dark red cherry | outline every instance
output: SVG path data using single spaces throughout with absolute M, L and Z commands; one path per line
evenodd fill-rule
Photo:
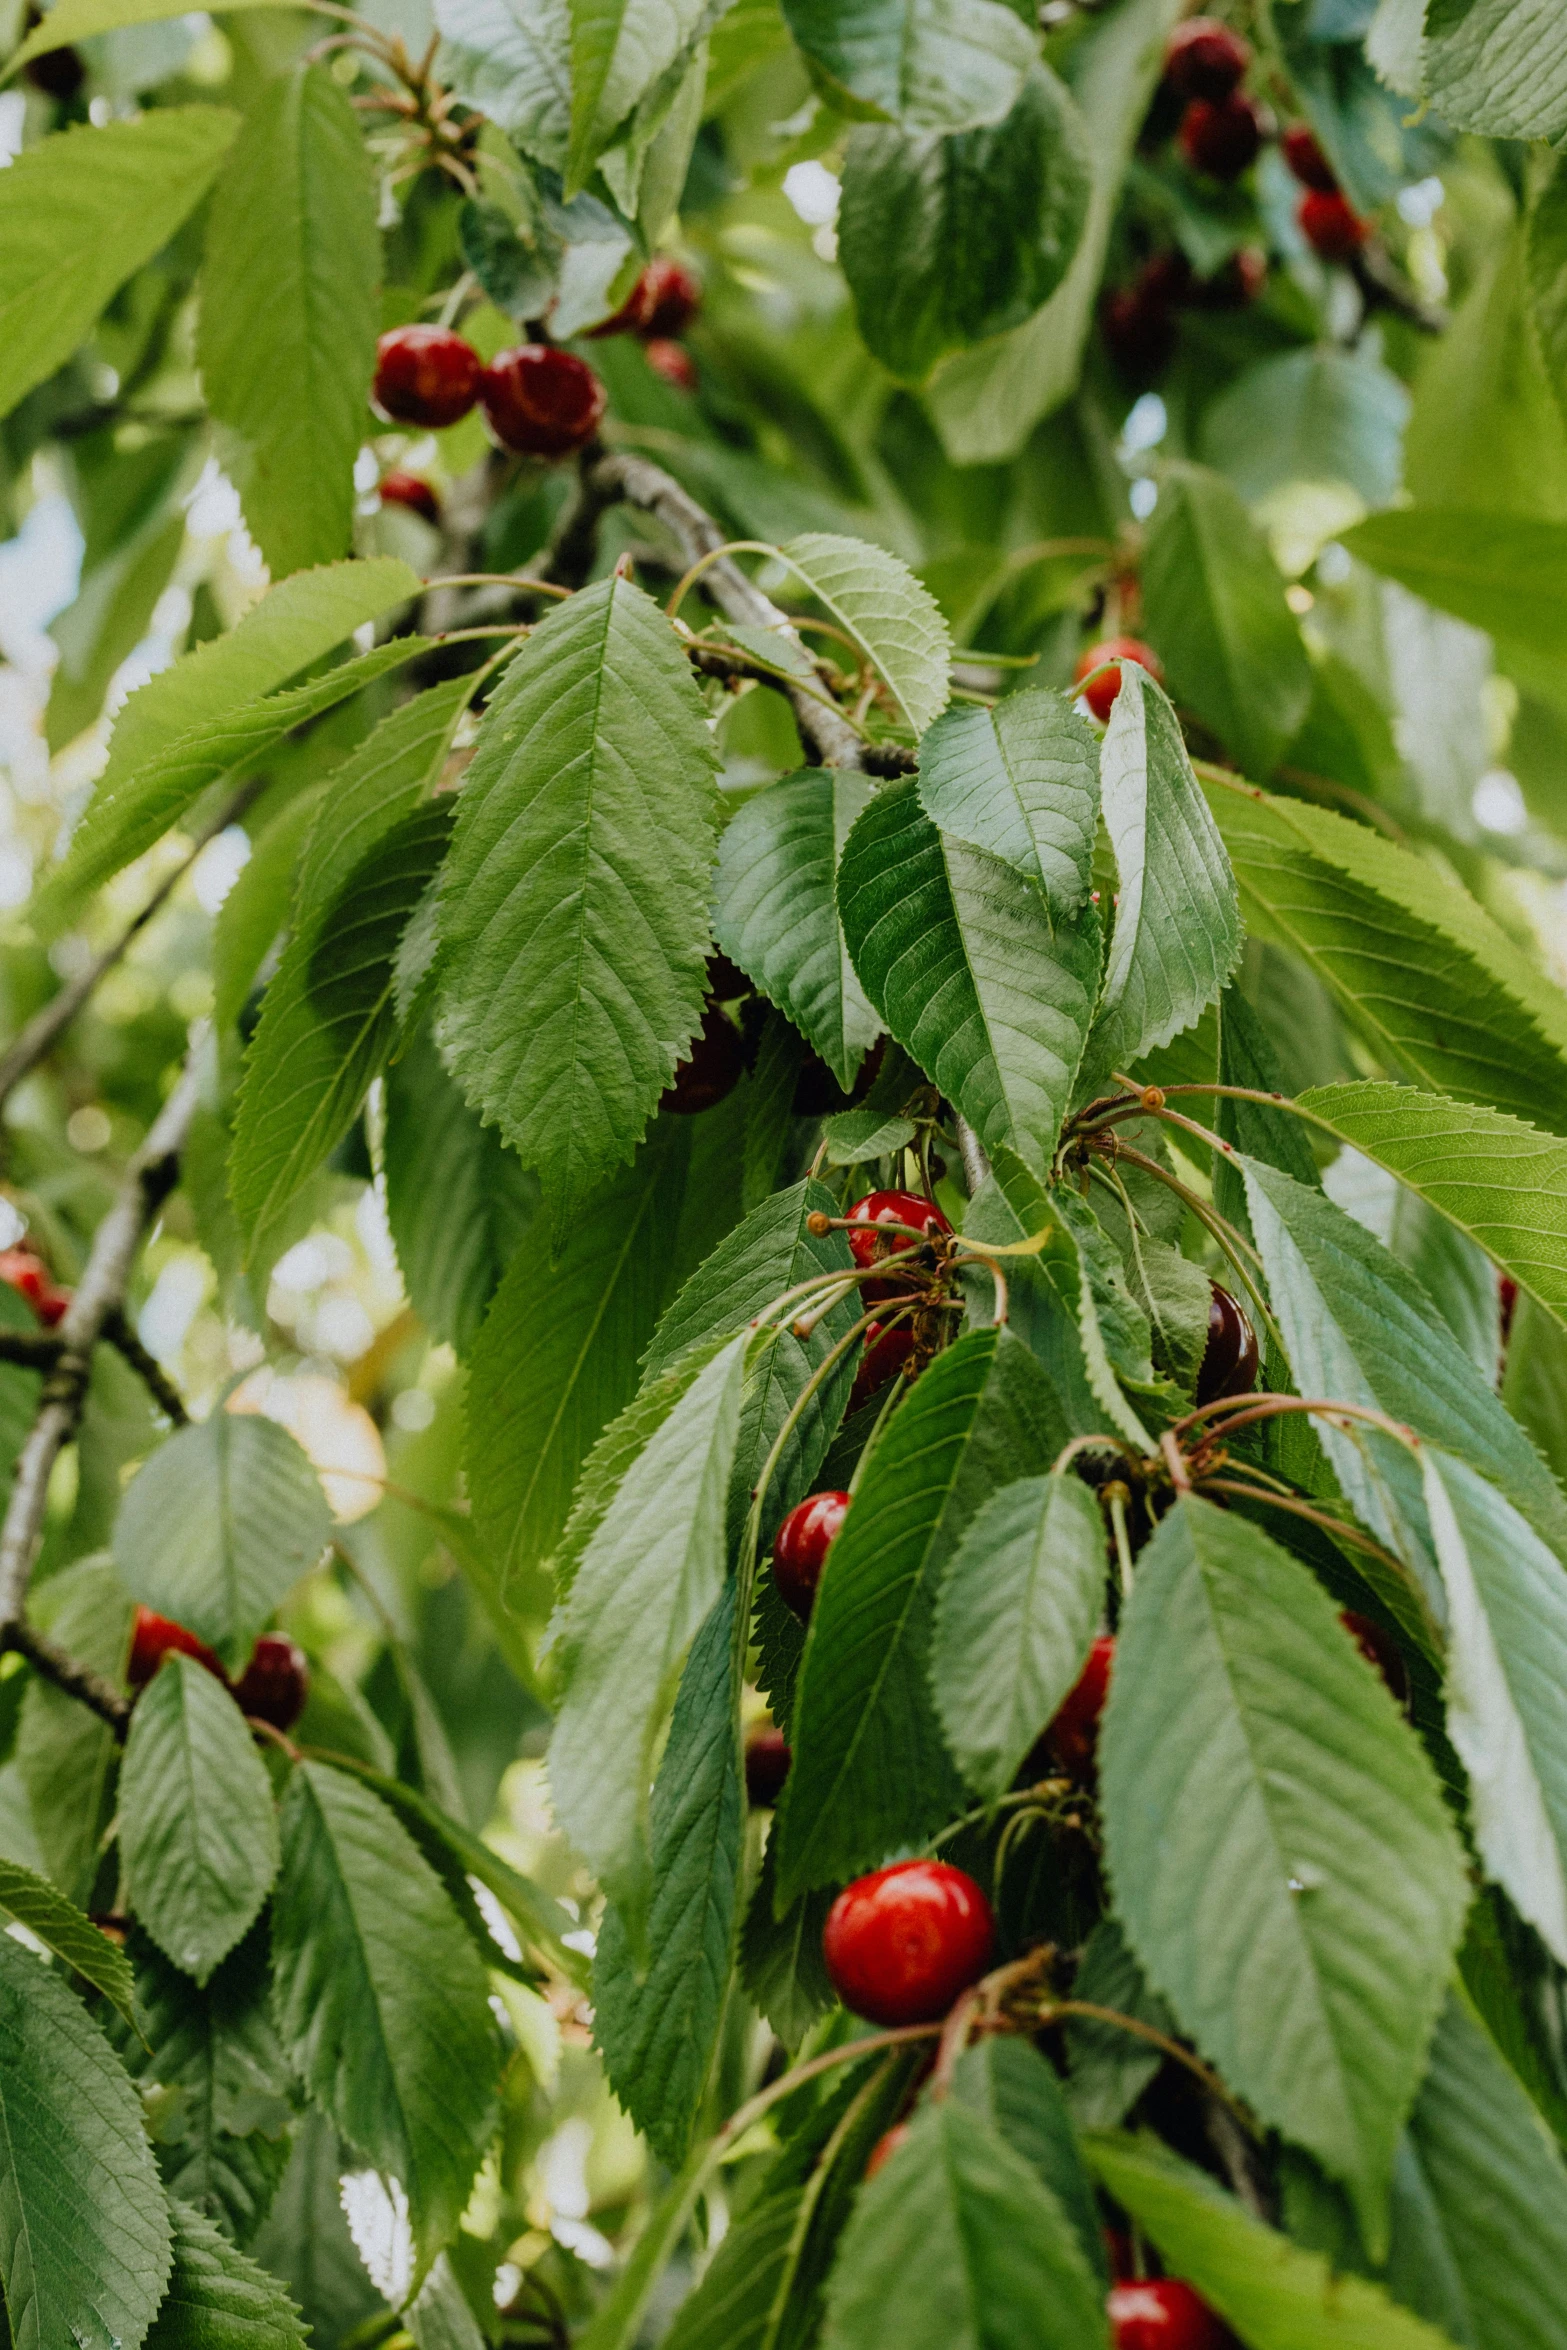
M 1099 1729 L 1112 1674 L 1116 1644 L 1113 1636 L 1100 1636 L 1093 1643 L 1081 1674 L 1055 1715 L 1046 1734 L 1045 1743 L 1062 1773 L 1085 1785 L 1094 1775 Z
M 1107 2305 L 1114 2350 L 1235 2350 L 1235 2337 L 1208 2304 L 1182 2279 L 1163 2278 L 1120 2282 L 1111 2287 Z
M 1251 63 L 1251 48 L 1244 38 L 1212 18 L 1197 16 L 1184 21 L 1171 35 L 1165 51 L 1164 75 L 1179 96 L 1185 99 L 1223 100 L 1234 91 Z
M 915 1355 L 917 1342 L 912 1331 L 904 1323 L 884 1332 L 880 1324 L 872 1322 L 867 1330 L 865 1350 L 857 1370 L 846 1407 L 846 1416 L 851 1416 L 900 1373 Z
M 479 402 L 496 441 L 513 452 L 551 458 L 562 457 L 586 445 L 596 435 L 607 405 L 606 389 L 595 371 L 573 353 L 544 345 L 525 345 L 499 354 L 481 373 L 478 389 Z
M 1342 194 L 1312 189 L 1303 196 L 1297 208 L 1297 222 L 1308 242 L 1321 257 L 1332 262 L 1348 262 L 1361 250 L 1369 232 L 1369 224 L 1357 214 Z
M 647 341 L 645 349 L 648 366 L 673 388 L 693 396 L 699 388 L 699 376 L 695 362 L 681 343 L 667 338 L 654 338 Z
M 829 1548 L 841 1530 L 851 1497 L 843 1491 L 826 1491 L 808 1497 L 791 1510 L 778 1528 L 773 1547 L 774 1579 L 781 1598 L 803 1621 L 809 1617 Z
M 30 1249 L 18 1246 L 0 1250 L 0 1280 L 12 1287 L 38 1311 L 52 1286 L 52 1277 L 43 1259 Z
M 150 1681 L 168 1653 L 180 1653 L 193 1658 L 227 1686 L 228 1676 L 215 1652 L 186 1627 L 143 1606 L 136 1607 L 130 1653 L 125 1675 L 132 1688 L 140 1688 Z
M 704 1012 L 701 1026 L 660 1102 L 661 1109 L 683 1115 L 693 1115 L 709 1109 L 726 1098 L 739 1082 L 745 1067 L 744 1039 L 735 1024 L 711 998 Z
M 1195 1394 L 1199 1406 L 1252 1392 L 1256 1383 L 1259 1359 L 1257 1336 L 1248 1315 L 1234 1296 L 1219 1284 L 1212 1282 L 1207 1342 L 1197 1376 Z
M 1240 248 L 1212 277 L 1193 281 L 1188 297 L 1191 307 L 1207 311 L 1222 312 L 1246 308 L 1256 301 L 1267 283 L 1268 267 L 1266 255 L 1255 247 Z
M 302 1651 L 291 1639 L 279 1634 L 261 1635 L 234 1691 L 242 1712 L 283 1732 L 292 1727 L 303 1711 L 308 1696 L 309 1678 L 307 1662 Z
M 638 331 L 647 338 L 668 339 L 682 336 L 695 318 L 701 306 L 701 286 L 693 273 L 668 255 L 656 257 L 644 270 L 641 280 L 644 316 Z
M 749 1801 L 754 1808 L 770 1808 L 775 1806 L 791 1764 L 791 1750 L 781 1731 L 770 1725 L 752 1732 L 746 1743 L 744 1757 L 746 1784 Z
M 1075 678 L 1092 713 L 1104 724 L 1122 688 L 1119 668 L 1102 666 L 1107 663 L 1134 662 L 1160 683 L 1163 679 L 1162 666 L 1152 648 L 1141 640 L 1128 636 L 1117 636 L 1099 642 L 1086 650 L 1077 663 Z
M 1281 151 L 1291 172 L 1304 187 L 1324 193 L 1337 193 L 1339 184 L 1335 172 L 1322 150 L 1314 133 L 1303 123 L 1286 129 L 1281 141 Z
M 1193 99 L 1182 117 L 1178 137 L 1184 157 L 1193 170 L 1226 182 L 1235 180 L 1255 161 L 1264 141 L 1264 123 L 1259 108 L 1243 94 L 1235 93 L 1221 100 Z
M 839 1999 L 854 2013 L 886 2027 L 934 2021 L 945 2015 L 959 1995 L 983 1975 L 991 1954 L 994 1929 L 990 1905 L 978 1884 L 963 1871 L 935 1860 L 901 1860 L 856 1881 L 839 1894 L 829 1913 L 822 1941 L 827 1970 Z
M 408 471 L 393 468 L 382 479 L 379 486 L 381 504 L 402 506 L 418 514 L 431 525 L 439 526 L 440 508 L 435 491 L 427 481 Z
M 1405 1661 L 1395 1639 L 1374 1620 L 1350 1610 L 1340 1612 L 1340 1622 L 1364 1657 L 1375 1667 L 1399 1705 L 1407 1704 L 1409 1695 L 1409 1683 Z
M 471 345 L 452 329 L 428 324 L 413 324 L 391 330 L 379 339 L 372 397 L 377 409 L 386 420 L 431 429 L 447 427 L 470 413 L 478 396 L 483 363 Z
M 868 2181 L 893 2157 L 908 2138 L 910 2126 L 907 2122 L 896 2124 L 885 2132 L 873 2148 L 866 2164 L 863 2176 Z
M 886 1190 L 866 1195 L 849 1207 L 849 1250 L 856 1266 L 863 1269 L 920 1246 L 908 1232 L 884 1229 L 889 1226 L 908 1226 L 928 1240 L 951 1234 L 951 1224 L 942 1212 L 928 1197 L 905 1190 Z M 906 1294 L 907 1285 L 895 1278 L 860 1283 L 860 1292 L 868 1303 Z
M 1174 311 L 1167 300 L 1151 295 L 1139 285 L 1109 293 L 1101 304 L 1100 321 L 1106 347 L 1120 375 L 1134 388 L 1143 388 L 1163 373 L 1174 354 L 1179 332 Z
M 1505 1349 L 1509 1341 L 1517 1305 L 1518 1285 L 1516 1278 L 1504 1273 L 1498 1275 L 1498 1291 L 1501 1345 Z

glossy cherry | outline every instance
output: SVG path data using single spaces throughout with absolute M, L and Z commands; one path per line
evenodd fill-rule
M 872 1322 L 867 1329 L 865 1351 L 857 1369 L 846 1407 L 846 1416 L 852 1416 L 895 1377 L 915 1355 L 917 1343 L 914 1334 L 905 1323 L 885 1331 L 880 1324 Z
M 1255 161 L 1264 141 L 1264 124 L 1259 108 L 1243 94 L 1233 93 L 1223 100 L 1194 99 L 1183 114 L 1177 136 L 1184 157 L 1191 169 L 1222 181 L 1234 181 Z
M 648 340 L 644 348 L 649 367 L 672 387 L 693 396 L 700 386 L 696 364 L 682 344 L 672 339 L 660 337 Z
M 1256 1383 L 1259 1359 L 1257 1336 L 1248 1315 L 1234 1296 L 1219 1284 L 1212 1282 L 1207 1341 L 1196 1380 L 1195 1395 L 1199 1406 L 1252 1392 Z
M 1063 1774 L 1083 1784 L 1093 1779 L 1099 1729 L 1112 1675 L 1116 1644 L 1112 1636 L 1101 1636 L 1093 1642 L 1082 1672 L 1055 1715 L 1046 1734 L 1046 1745 Z
M 309 1676 L 305 1655 L 292 1640 L 281 1634 L 262 1634 L 233 1692 L 242 1712 L 283 1732 L 292 1727 L 303 1711 L 308 1696 Z
M 1114 2350 L 1234 2350 L 1234 2335 L 1191 2285 L 1176 2278 L 1119 2282 L 1111 2288 L 1107 2304 Z
M 741 1032 L 715 1001 L 708 1000 L 701 1025 L 660 1102 L 661 1109 L 683 1115 L 695 1115 L 712 1107 L 732 1093 L 745 1071 L 745 1048 Z
M 1357 214 L 1342 193 L 1311 189 L 1303 196 L 1297 208 L 1297 222 L 1308 242 L 1321 257 L 1332 262 L 1348 262 L 1361 250 L 1369 232 L 1369 224 Z
M 1305 124 L 1297 124 L 1284 131 L 1280 144 L 1284 160 L 1295 177 L 1304 187 L 1324 193 L 1337 193 L 1339 183 L 1332 166 L 1323 152 L 1314 133 Z
M 445 428 L 471 412 L 479 393 L 482 362 L 473 347 L 452 329 L 429 324 L 413 324 L 391 330 L 379 339 L 372 399 L 379 413 L 389 421 L 432 429 Z
M 928 1197 L 905 1190 L 885 1190 L 863 1196 L 848 1210 L 848 1245 L 855 1265 L 863 1270 L 920 1245 L 909 1233 L 884 1229 L 889 1226 L 908 1226 L 928 1240 L 950 1234 L 952 1227 L 943 1213 Z M 904 1295 L 907 1286 L 895 1278 L 860 1283 L 860 1292 L 868 1303 Z
M 907 2122 L 895 2124 L 884 2133 L 873 2148 L 866 2164 L 863 2176 L 868 2181 L 895 2155 L 908 2138 L 910 2126 Z
M 775 1806 L 791 1765 L 791 1750 L 782 1732 L 775 1727 L 767 1726 L 752 1732 L 746 1743 L 744 1757 L 745 1778 L 749 1801 L 754 1808 L 770 1808 Z
M 394 469 L 383 477 L 378 488 L 382 505 L 398 505 L 416 513 L 433 526 L 438 526 L 440 519 L 440 506 L 435 491 L 427 481 L 409 471 Z
M 884 2027 L 935 2021 L 984 1973 L 992 1951 L 994 1930 L 990 1906 L 980 1886 L 964 1872 L 940 1861 L 916 1859 L 898 1862 L 853 1882 L 838 1896 L 829 1913 L 822 1941 L 827 1970 L 838 1997 L 853 2012 Z
M 1166 79 L 1181 98 L 1220 101 L 1234 91 L 1251 63 L 1251 46 L 1233 30 L 1211 18 L 1198 16 L 1186 20 L 1173 31 L 1166 48 L 1164 70 Z
M 806 1498 L 792 1509 L 779 1526 L 773 1545 L 774 1579 L 780 1596 L 800 1619 L 808 1620 L 829 1548 L 838 1535 L 850 1505 L 850 1494 L 840 1491 L 823 1491 Z
M 479 402 L 496 441 L 514 452 L 556 459 L 585 446 L 597 433 L 608 402 L 604 384 L 594 370 L 573 353 L 544 345 L 526 345 L 500 353 L 482 372 L 478 388 Z
M 1102 665 L 1117 662 L 1134 662 L 1160 683 L 1163 678 L 1163 670 L 1157 656 L 1147 644 L 1131 636 L 1117 636 L 1102 641 L 1087 649 L 1078 660 L 1075 677 L 1092 714 L 1105 724 L 1122 687 L 1119 669 Z M 1085 684 L 1095 669 L 1102 673 Z
M 137 1606 L 126 1676 L 132 1688 L 141 1688 L 152 1679 L 167 1653 L 176 1652 L 192 1657 L 226 1685 L 229 1677 L 214 1651 L 185 1626 L 143 1606 Z
M 1394 1638 L 1371 1618 L 1345 1609 L 1340 1615 L 1340 1622 L 1364 1657 L 1375 1667 L 1392 1695 L 1401 1706 L 1408 1702 L 1409 1682 L 1404 1658 Z

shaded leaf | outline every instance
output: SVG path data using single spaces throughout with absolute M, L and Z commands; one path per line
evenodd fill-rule
M 46 1880 L 20 1863 L 0 1857 L 0 1910 L 22 1925 L 86 1981 L 106 1997 L 128 2024 L 132 2023 L 133 1978 L 124 1951 Z
M 1064 2029 L 1071 2072 L 1063 2090 L 1072 2116 L 1081 2128 L 1118 2126 L 1165 2061 L 1160 2049 L 1142 2036 L 1089 2017 L 1068 2018 Z M 1166 2004 L 1151 1991 L 1115 1917 L 1102 1916 L 1089 1938 L 1073 1987 L 1073 1997 L 1140 2021 L 1172 2038 L 1176 2027 Z
M 166 2294 L 146 2340 L 147 2350 L 296 2350 L 303 2350 L 305 2335 L 299 2313 L 280 2284 L 220 2233 L 208 2218 L 185 2204 L 172 2204 L 173 2263 Z
M 41 1677 L 31 1676 L 24 1696 L 18 1734 L 17 1758 L 43 1865 L 64 1893 L 83 1907 L 91 1907 L 104 1834 L 109 1823 L 120 1749 L 109 1725 Z M 59 1572 L 43 1585 L 31 1611 L 39 1627 L 69 1653 L 115 1681 L 122 1676 L 131 1637 L 132 1604 L 109 1560 L 92 1555 Z
M 841 113 L 879 116 L 911 127 L 950 132 L 1000 120 L 1011 108 L 1035 60 L 1035 46 L 1008 6 L 989 0 L 875 0 L 784 0 L 783 12 L 791 32 L 819 76 L 830 84 Z

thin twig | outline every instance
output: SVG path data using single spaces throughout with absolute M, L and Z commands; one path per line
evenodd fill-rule
M 179 1391 L 161 1365 L 144 1345 L 131 1326 L 122 1307 L 115 1307 L 105 1319 L 102 1335 L 138 1375 L 159 1407 L 175 1426 L 188 1425 L 189 1414 Z
M 40 1675 L 99 1715 L 122 1739 L 130 1716 L 130 1701 L 99 1672 L 67 1654 L 25 1620 L 16 1619 L 0 1634 L 0 1649 L 16 1651 L 26 1657 Z

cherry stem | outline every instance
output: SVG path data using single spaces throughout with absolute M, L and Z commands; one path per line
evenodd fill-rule
M 1055 1945 L 1046 1943 L 1020 1959 L 1008 1963 L 984 1976 L 958 1999 L 943 2025 L 937 2059 L 929 2093 L 934 2100 L 944 2098 L 949 2090 L 952 2072 L 966 2047 L 970 2029 L 982 2014 L 993 2025 L 999 2021 L 1001 2001 L 1007 1994 L 1029 1982 L 1051 1964 L 1055 1956 Z
M 1359 1529 L 1293 1496 L 1234 1478 L 1199 1476 L 1196 1489 L 1200 1492 L 1217 1491 L 1284 1511 L 1313 1523 L 1333 1537 L 1363 1551 L 1395 1571 L 1401 1581 L 1422 1598 L 1405 1562 Z
M 1074 1437 L 1062 1449 L 1052 1464 L 1051 1475 L 1060 1475 L 1080 1453 L 1092 1450 L 1114 1450 L 1132 1462 L 1140 1464 L 1142 1456 L 1123 1438 L 1108 1434 L 1092 1434 Z
M 1036 2013 L 1041 2027 L 1074 2017 L 1106 2024 L 1150 2042 L 1186 2068 L 1243 2123 L 1252 2138 L 1257 2135 L 1251 2116 L 1220 2080 L 1193 2052 L 1142 2020 L 1092 2002 L 1072 1998 L 1052 2001 Z
M 1133 1562 L 1126 1517 L 1127 1488 L 1117 1480 L 1110 1483 L 1104 1490 L 1102 1498 L 1108 1503 L 1115 1543 L 1123 1599 L 1130 1599 L 1133 1577 Z
M 998 1261 L 987 1252 L 981 1251 L 971 1242 L 974 1253 L 950 1258 L 947 1263 L 953 1270 L 968 1265 L 982 1265 L 990 1274 L 995 1285 L 995 1306 L 993 1327 L 1005 1327 L 1009 1319 L 1009 1290 L 1005 1276 Z
M 516 573 L 502 574 L 483 572 L 470 572 L 457 574 L 432 576 L 424 581 L 426 589 L 465 586 L 497 585 L 561 600 L 570 600 L 576 591 L 544 581 L 525 578 Z
M 1113 1137 L 1107 1145 L 1114 1153 L 1166 1185 L 1180 1197 L 1228 1259 L 1280 1354 L 1286 1353 L 1281 1333 L 1265 1297 L 1242 1255 L 1251 1256 L 1260 1269 L 1261 1259 L 1233 1224 L 1154 1159 Z
M 1224 1441 L 1242 1427 L 1293 1411 L 1360 1420 L 1381 1429 L 1420 1458 L 1421 1442 L 1412 1430 L 1376 1408 L 1330 1399 L 1307 1399 L 1275 1393 L 1262 1395 L 1237 1409 L 1238 1399 L 1231 1397 L 1215 1399 L 1172 1424 L 1169 1434 L 1176 1437 L 1208 1417 L 1233 1410 L 1234 1416 L 1208 1430 L 1211 1440 Z
M 779 558 L 779 550 L 769 543 L 742 539 L 725 542 L 707 551 L 695 561 L 677 583 L 665 606 L 666 618 L 674 620 L 686 595 L 707 570 L 717 563 L 738 553 L 750 552 Z

